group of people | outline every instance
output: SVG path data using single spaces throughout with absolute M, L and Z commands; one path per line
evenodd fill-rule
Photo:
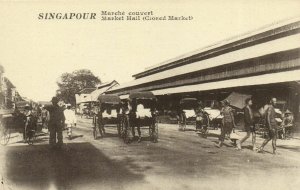
M 53 105 L 47 105 L 42 107 L 41 115 L 42 123 L 43 127 L 47 122 L 47 127 L 50 134 L 49 141 L 50 146 L 54 148 L 55 147 L 60 148 L 63 144 L 63 134 L 62 134 L 65 127 L 67 130 L 67 134 L 70 140 L 72 139 L 72 127 L 76 126 L 76 118 L 75 113 L 71 108 L 71 104 L 66 104 L 66 108 L 60 106 L 59 104 L 59 100 L 57 97 L 53 97 L 51 101 Z
M 240 150 L 242 149 L 242 145 L 252 134 L 252 142 L 253 150 L 259 152 L 263 152 L 264 148 L 268 142 L 272 140 L 273 154 L 276 154 L 276 145 L 278 125 L 276 120 L 276 116 L 275 107 L 277 100 L 276 98 L 271 98 L 269 104 L 268 104 L 263 117 L 264 117 L 265 125 L 267 132 L 267 137 L 262 144 L 258 147 L 256 147 L 256 130 L 254 120 L 253 112 L 252 108 L 253 102 L 251 98 L 245 100 L 246 107 L 245 105 L 244 110 L 244 124 L 246 135 L 241 139 L 237 141 L 237 149 Z M 236 127 L 234 117 L 233 110 L 230 106 L 230 102 L 226 99 L 223 103 L 224 105 L 220 113 L 223 115 L 223 123 L 219 140 L 219 142 L 215 145 L 220 148 L 223 144 L 226 134 L 230 134 Z
M 264 148 L 269 141 L 272 141 L 273 154 L 276 154 L 276 145 L 278 125 L 276 120 L 276 116 L 275 107 L 277 100 L 276 98 L 271 98 L 269 103 L 265 111 L 264 116 L 265 124 L 267 132 L 267 137 L 262 144 L 258 147 L 256 147 L 256 131 L 252 107 L 253 103 L 252 98 L 245 99 L 244 116 L 244 124 L 246 135 L 241 139 L 237 141 L 237 149 L 240 150 L 242 149 L 242 145 L 252 134 L 252 142 L 253 150 L 259 152 L 263 152 Z M 57 97 L 53 97 L 51 101 L 53 105 L 49 106 L 45 106 L 42 110 L 47 110 L 48 117 L 48 129 L 50 133 L 50 137 L 49 142 L 52 147 L 56 146 L 60 147 L 63 143 L 63 137 L 62 133 L 65 125 L 68 131 L 67 133 L 70 140 L 72 136 L 72 127 L 76 126 L 76 119 L 75 112 L 71 108 L 71 104 L 66 104 L 66 109 L 65 109 L 58 105 L 59 100 Z M 233 110 L 230 106 L 230 102 L 227 100 L 223 100 L 223 106 L 221 110 L 222 120 L 222 124 L 221 133 L 219 138 L 219 142 L 214 145 L 219 148 L 223 145 L 226 135 L 231 133 L 236 127 Z M 44 112 L 43 118 L 45 119 L 46 112 Z M 26 113 L 30 115 L 30 112 Z

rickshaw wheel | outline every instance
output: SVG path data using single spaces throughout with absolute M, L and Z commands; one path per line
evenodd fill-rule
M 119 124 L 117 125 L 118 137 L 121 137 L 121 125 Z
M 122 138 L 123 138 L 124 134 L 124 129 L 123 122 L 123 118 L 122 118 L 119 125 L 120 129 L 120 132 L 119 137 Z
M 131 128 L 130 124 L 129 119 L 127 116 L 125 119 L 124 117 L 123 123 L 124 133 L 123 137 L 124 143 L 128 144 L 130 141 L 129 133 L 131 132 Z
M 96 124 L 97 126 L 96 121 L 92 124 L 94 124 L 93 129 L 93 136 L 96 141 L 97 138 L 97 128 Z
M 95 127 L 93 127 L 93 136 L 96 141 L 97 138 L 97 128 Z
M 158 141 L 158 123 L 156 122 L 150 127 L 152 127 L 151 138 L 154 143 L 157 143 Z
M 1 136 L 0 142 L 2 146 L 3 145 L 4 146 L 8 144 L 10 137 L 10 129 L 4 128 L 4 126 L 0 126 L 1 128 L 0 134 Z

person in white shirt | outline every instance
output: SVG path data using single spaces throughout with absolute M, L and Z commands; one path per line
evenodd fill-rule
M 70 140 L 72 139 L 72 127 L 75 126 L 76 126 L 76 119 L 75 112 L 71 109 L 71 105 L 69 104 L 67 104 L 67 108 L 68 109 L 64 110 L 65 122 L 65 124 L 67 128 L 67 134 Z

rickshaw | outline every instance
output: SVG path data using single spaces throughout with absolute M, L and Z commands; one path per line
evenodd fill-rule
M 17 102 L 16 104 L 16 108 L 14 109 L 1 109 L 0 114 L 0 141 L 1 145 L 7 145 L 10 139 L 10 136 L 11 132 L 16 132 L 23 133 L 23 137 L 25 141 L 29 144 L 33 144 L 33 142 L 35 138 L 35 133 L 37 125 L 37 119 L 38 118 L 33 115 L 29 117 L 28 117 L 23 113 L 25 108 L 26 103 L 24 102 Z
M 93 122 L 93 133 L 94 139 L 98 139 L 97 138 L 98 131 L 102 137 L 105 135 L 105 127 L 112 126 L 118 127 L 117 128 L 117 129 L 119 137 L 121 137 L 121 118 L 120 120 L 121 114 L 120 115 L 121 101 L 119 97 L 119 96 L 115 95 L 99 95 L 97 105 L 94 107 L 98 109 L 95 111 L 98 112 L 94 115 Z
M 11 125 L 13 121 L 13 110 L 9 110 L 1 109 L 0 112 L 0 141 L 1 145 L 7 145 L 8 141 L 9 142 L 11 131 Z
M 125 143 L 129 143 L 135 136 L 135 128 L 137 128 L 139 138 L 138 142 L 142 141 L 141 140 L 141 133 L 140 129 L 148 127 L 150 139 L 153 142 L 158 142 L 158 126 L 156 109 L 157 105 L 157 100 L 152 92 L 134 92 L 130 93 L 127 101 L 128 105 L 128 111 L 124 115 L 122 120 L 123 132 L 123 138 Z
M 30 115 L 26 115 L 25 113 L 26 111 L 26 107 L 30 107 L 31 103 L 27 101 L 19 101 L 21 102 L 16 102 L 16 106 L 14 114 L 13 123 L 12 125 L 21 128 L 23 131 L 23 139 L 30 145 L 32 145 L 34 140 L 36 139 L 36 134 L 38 123 L 38 118 L 37 113 L 36 113 L 32 111 Z
M 221 107 L 220 102 L 216 100 L 207 100 L 205 101 L 204 102 L 204 109 L 207 114 L 209 118 L 209 124 L 210 128 L 215 130 L 221 128 L 222 124 L 222 120 L 223 116 L 222 116 L 220 111 Z
M 206 135 L 208 131 L 207 130 L 209 126 L 210 122 L 208 113 L 201 106 L 196 98 L 184 98 L 180 100 L 180 108 L 178 116 L 179 131 L 185 131 L 186 129 L 186 125 L 194 125 L 197 132 L 199 132 L 204 135 Z

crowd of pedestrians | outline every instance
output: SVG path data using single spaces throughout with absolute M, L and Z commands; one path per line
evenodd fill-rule
M 59 105 L 59 100 L 56 96 L 51 99 L 52 105 L 42 106 L 41 111 L 41 115 L 42 125 L 47 125 L 50 134 L 49 143 L 51 147 L 56 147 L 60 148 L 63 144 L 63 131 L 66 127 L 68 137 L 71 141 L 72 137 L 72 129 L 76 124 L 76 120 L 75 111 L 71 108 L 71 104 L 66 104 L 64 108 Z M 267 135 L 267 137 L 262 144 L 258 148 L 256 145 L 256 126 L 254 120 L 254 116 L 252 108 L 253 102 L 251 98 L 247 98 L 245 101 L 245 106 L 243 110 L 244 114 L 244 127 L 247 135 L 238 140 L 237 138 L 236 149 L 238 150 L 242 150 L 242 146 L 245 141 L 252 135 L 252 147 L 253 151 L 263 152 L 266 144 L 270 141 L 272 141 L 273 154 L 276 154 L 276 142 L 278 131 L 278 124 L 277 126 L 275 107 L 277 101 L 276 98 L 271 98 L 269 103 L 265 109 L 264 118 Z M 226 137 L 233 133 L 236 127 L 236 124 L 234 115 L 234 111 L 230 105 L 230 101 L 224 99 L 222 108 L 220 112 L 223 117 L 222 119 L 221 132 L 219 138 L 219 142 L 215 144 L 216 147 L 221 148 L 223 144 Z M 29 111 L 25 114 L 30 114 L 30 109 Z M 200 124 L 196 121 L 197 126 Z
M 259 148 L 256 147 L 256 126 L 254 122 L 253 110 L 252 109 L 253 102 L 251 98 L 247 98 L 245 101 L 245 106 L 243 110 L 244 114 L 244 126 L 246 133 L 244 137 L 237 141 L 237 145 L 236 150 L 242 150 L 242 145 L 252 134 L 252 147 L 253 151 L 258 151 L 256 152 L 262 153 L 265 146 L 268 142 L 272 140 L 273 154 L 276 154 L 276 143 L 278 131 L 278 125 L 276 119 L 275 104 L 276 106 L 277 99 L 273 97 L 270 100 L 263 115 L 263 119 L 265 127 L 267 133 L 267 137 L 263 142 Z M 221 148 L 224 141 L 225 136 L 231 134 L 236 127 L 236 123 L 234 117 L 233 111 L 228 100 L 223 100 L 223 107 L 221 113 L 223 116 L 222 123 L 221 134 L 219 138 L 219 143 L 216 144 L 216 147 Z

